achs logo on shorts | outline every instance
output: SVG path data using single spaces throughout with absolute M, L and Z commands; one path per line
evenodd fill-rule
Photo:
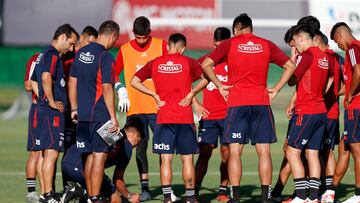
M 60 83 L 61 87 L 65 87 L 66 83 L 63 77 L 60 81 Z
M 232 138 L 234 139 L 239 138 L 239 139 L 242 137 L 242 133 L 232 133 Z
M 323 69 L 328 69 L 329 67 L 329 63 L 327 58 L 325 56 L 324 58 L 320 59 L 322 58 L 318 59 L 318 66 Z
M 245 44 L 239 44 L 238 47 L 238 51 L 244 53 L 258 53 L 263 52 L 263 48 L 261 44 L 255 44 L 251 41 L 249 41 Z
M 35 140 L 35 145 L 39 145 L 38 146 L 41 144 L 40 140 L 36 139 Z
M 158 72 L 165 73 L 178 73 L 182 72 L 182 65 L 180 64 L 175 64 L 171 61 L 169 61 L 165 64 L 160 64 L 158 67 Z
M 79 61 L 83 62 L 84 63 L 89 64 L 93 63 L 95 58 L 93 54 L 92 56 L 90 52 L 83 53 L 85 52 L 81 52 L 79 57 Z
M 308 141 L 307 139 L 302 139 L 302 145 L 306 145 Z
M 159 144 L 154 144 L 154 149 L 163 150 L 170 150 L 170 146 L 163 143 Z

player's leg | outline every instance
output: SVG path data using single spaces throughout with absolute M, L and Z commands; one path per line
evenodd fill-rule
M 288 145 L 286 151 L 286 157 L 289 163 L 293 177 L 295 185 L 296 195 L 296 200 L 300 200 L 305 201 L 307 196 L 306 192 L 307 192 L 306 188 L 307 184 L 305 175 L 305 171 L 303 161 L 301 157 L 302 152 L 306 145 L 311 133 L 307 131 L 312 127 L 311 125 L 312 123 L 309 115 L 301 115 L 295 114 L 290 121 L 290 129 L 288 133 L 288 140 L 287 138 Z
M 83 157 L 84 162 L 85 160 L 84 171 L 84 175 L 87 191 L 87 193 L 90 195 L 88 196 L 93 195 L 92 189 L 91 178 L 91 170 L 93 163 L 93 155 L 92 153 L 90 154 L 84 154 Z
M 229 183 L 228 170 L 227 171 L 228 167 L 229 150 L 229 146 L 226 144 L 222 144 L 220 147 L 221 162 L 220 165 L 219 169 L 220 171 L 220 185 L 218 191 L 217 200 L 220 201 L 228 201 L 229 199 L 228 192 L 227 188 Z
M 39 153 L 38 159 L 36 165 L 37 174 L 40 185 L 41 194 L 44 194 L 45 191 L 44 186 L 44 179 L 42 171 L 43 159 L 43 150 L 40 150 Z
M 49 196 L 52 191 L 53 182 L 53 178 L 55 171 L 55 164 L 57 159 L 59 155 L 59 152 L 53 149 L 47 149 L 45 150 L 44 151 L 44 158 L 42 167 L 42 171 L 44 179 L 44 189 L 45 193 L 44 197 L 46 198 L 47 193 Z
M 354 143 L 350 143 L 350 147 L 351 151 L 354 161 L 355 180 L 355 187 L 356 185 L 355 192 L 355 196 L 358 196 L 358 199 L 356 200 L 360 201 L 360 143 L 358 142 Z
M 218 129 L 215 124 L 215 122 L 207 120 L 200 120 L 199 125 L 199 131 L 198 135 L 199 149 L 200 149 L 198 158 L 195 165 L 195 194 L 198 199 L 199 195 L 199 191 L 204 177 L 207 171 L 208 165 L 209 160 L 212 154 L 213 148 L 217 145 Z
M 173 157 L 173 154 L 160 154 L 161 161 L 160 168 L 160 177 L 164 199 L 164 203 L 172 202 L 171 201 L 171 193 L 172 189 L 171 185 L 172 179 L 172 170 L 171 165 Z
M 277 141 L 275 130 L 275 126 L 274 117 L 270 106 L 252 106 L 251 109 L 252 116 L 251 118 L 250 139 L 253 145 L 255 143 L 256 150 L 259 158 L 258 161 L 258 170 L 261 184 L 262 198 L 262 202 L 271 202 L 271 196 L 272 170 L 273 172 L 272 161 L 270 151 L 270 144 Z
M 194 203 L 196 199 L 195 196 L 195 169 L 193 161 L 193 155 L 199 151 L 196 135 L 195 124 L 175 124 L 175 130 L 176 136 L 175 149 L 177 153 L 181 155 L 182 164 L 182 174 L 185 187 L 186 191 L 186 203 Z
M 28 193 L 27 196 L 27 201 L 30 202 L 37 202 L 39 201 L 39 197 L 36 193 L 36 165 L 39 155 L 39 151 L 31 151 L 30 150 L 28 159 L 26 163 L 26 184 Z
M 345 142 L 342 138 L 338 146 L 338 157 L 335 169 L 332 185 L 337 186 L 338 186 L 345 174 L 348 168 L 350 159 L 350 149 L 349 144 L 345 143 Z

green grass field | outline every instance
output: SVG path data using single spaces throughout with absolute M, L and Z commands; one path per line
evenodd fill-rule
M 27 119 L 20 119 L 0 121 L 0 202 L 4 203 L 25 202 L 26 189 L 25 184 L 25 165 L 27 157 L 26 147 L 27 131 Z M 273 185 L 276 183 L 277 175 L 283 156 L 282 148 L 287 127 L 288 121 L 284 112 L 293 90 L 289 87 L 285 87 L 276 99 L 272 105 L 275 117 L 278 142 L 272 145 L 272 155 L 274 167 Z M 247 145 L 242 157 L 244 172 L 241 184 L 241 194 L 242 202 L 252 202 L 260 196 L 260 185 L 257 173 L 257 155 L 254 147 Z M 200 196 L 202 202 L 216 202 L 216 193 L 219 182 L 219 174 L 218 169 L 220 161 L 218 148 L 216 149 L 210 161 L 208 172 L 204 180 Z M 150 174 L 150 187 L 154 200 L 149 202 L 158 202 L 162 199 L 160 184 L 158 160 L 158 156 L 153 154 L 149 147 L 148 151 Z M 338 191 L 338 197 L 341 201 L 353 195 L 354 187 L 354 180 L 353 165 L 351 164 L 347 174 L 344 179 L 342 184 Z M 125 180 L 131 192 L 140 192 L 139 178 L 137 174 L 137 169 L 134 156 L 125 174 Z M 176 194 L 180 196 L 185 193 L 182 183 L 180 158 L 176 157 L 173 163 L 174 178 L 173 179 L 173 188 Z M 8 106 L 20 90 L 15 89 L 6 91 L 0 89 L 1 94 L 0 101 L 0 107 Z M 287 195 L 291 194 L 294 188 L 292 178 L 290 178 L 289 182 L 286 186 L 283 195 Z M 62 180 L 58 169 L 58 173 L 56 181 L 57 189 L 61 190 Z M 111 174 L 112 169 L 108 169 L 106 173 Z M 123 124 L 124 120 L 123 114 L 120 119 Z M 0 111 L 5 110 L 2 107 Z M 271 79 L 276 81 L 276 78 Z

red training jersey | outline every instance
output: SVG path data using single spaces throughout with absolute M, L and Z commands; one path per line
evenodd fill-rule
M 193 82 L 200 78 L 202 71 L 201 65 L 196 60 L 180 54 L 166 54 L 166 55 L 158 57 L 148 63 L 134 75 L 144 81 L 152 77 L 155 86 L 156 92 L 159 96 L 161 100 L 167 103 L 159 109 L 157 115 L 157 124 L 190 124 L 194 123 L 193 116 L 192 107 L 190 106 L 183 107 L 178 104 L 191 90 L 191 86 Z
M 203 91 L 203 107 L 209 111 L 209 116 L 206 118 L 201 118 L 204 120 L 214 120 L 223 119 L 226 117 L 227 113 L 227 104 L 223 97 L 213 82 L 210 82 L 207 86 Z M 227 72 L 228 68 L 226 62 L 223 62 L 218 64 L 213 67 L 215 74 L 220 81 L 225 85 L 229 85 Z M 204 59 L 209 55 L 207 54 L 198 59 L 198 63 L 202 63 Z
M 270 41 L 251 34 L 243 34 L 224 41 L 208 56 L 217 64 L 220 63 L 224 58 L 228 66 L 228 75 L 229 83 L 234 86 L 229 91 L 228 102 L 228 106 L 232 107 L 235 106 L 260 105 L 270 105 L 269 97 L 267 89 L 267 82 L 269 66 L 269 63 L 274 63 L 282 67 L 289 59 L 274 43 Z
M 326 108 L 327 110 L 327 118 L 332 119 L 339 119 L 339 112 L 340 114 L 339 105 L 339 98 L 338 94 L 340 87 L 341 68 L 340 59 L 341 58 L 337 53 L 330 49 L 326 49 L 325 52 L 328 57 L 329 61 L 329 71 L 333 73 L 332 74 L 334 78 L 333 84 L 324 96 Z
M 345 91 L 346 89 L 344 102 L 346 101 L 349 93 L 352 81 L 352 71 L 354 66 L 360 62 L 360 41 L 354 40 L 353 40 L 350 45 L 345 55 L 344 71 Z M 351 102 L 348 107 L 345 104 L 344 107 L 347 108 L 356 109 L 360 109 L 360 92 L 359 88 L 353 93 L 353 97 Z
M 310 47 L 305 51 L 301 53 L 297 56 L 296 63 L 296 69 L 294 73 L 297 79 L 297 85 L 296 89 L 297 93 L 297 98 L 295 104 L 295 110 L 296 114 L 318 114 L 327 112 L 324 101 L 324 92 L 326 87 L 326 83 L 328 78 L 329 64 L 329 60 L 325 52 L 321 51 L 318 47 Z
M 38 62 L 36 62 L 36 61 L 38 57 L 39 53 L 35 53 L 33 56 L 32 55 L 28 61 L 27 60 L 26 67 L 24 81 L 24 82 L 29 81 L 30 81 L 35 69 L 36 64 L 38 64 Z M 36 103 L 37 98 L 34 92 L 32 90 L 32 99 L 33 103 Z

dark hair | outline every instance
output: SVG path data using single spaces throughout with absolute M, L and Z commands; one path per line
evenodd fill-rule
M 292 35 L 294 35 L 298 34 L 302 32 L 308 33 L 312 39 L 315 35 L 315 32 L 311 26 L 305 24 L 301 24 L 296 26 L 295 26 L 292 32 Z
M 151 31 L 150 26 L 150 22 L 148 18 L 144 16 L 140 16 L 136 18 L 133 24 L 133 31 L 135 35 L 145 36 L 149 35 Z
M 89 36 L 95 36 L 97 39 L 98 33 L 98 31 L 93 27 L 89 25 L 87 26 L 83 29 L 82 34 L 85 34 Z
M 322 42 L 326 45 L 328 45 L 328 39 L 325 34 L 324 34 L 319 30 L 317 31 L 315 31 L 315 35 L 317 35 L 321 37 Z
M 228 28 L 224 27 L 218 27 L 214 32 L 214 40 L 219 42 L 220 41 L 224 41 L 222 40 L 229 39 L 231 36 L 231 32 Z
M 139 133 L 142 140 L 143 138 L 144 140 L 145 136 L 144 130 L 145 126 L 143 122 L 140 118 L 136 117 L 128 117 L 126 123 L 124 127 L 124 129 L 131 128 L 135 128 Z
M 349 26 L 344 22 L 339 22 L 335 24 L 332 28 L 330 33 L 330 37 L 333 41 L 334 40 L 334 36 L 337 28 L 338 29 L 340 27 L 344 26 L 350 30 L 351 30 Z
M 320 30 L 320 22 L 316 17 L 309 15 L 310 16 L 306 16 L 302 18 L 298 21 L 297 25 L 301 25 L 302 24 L 310 26 L 314 31 Z
M 241 14 L 235 18 L 233 22 L 233 28 L 232 26 L 233 33 L 235 28 L 238 24 L 241 24 L 242 28 L 241 29 L 247 28 L 250 27 L 252 31 L 253 26 L 252 28 L 252 19 L 246 14 L 248 13 L 243 13 Z
M 297 25 L 294 25 L 290 27 L 286 32 L 284 36 L 284 40 L 286 44 L 288 44 L 292 41 L 293 37 L 293 34 L 292 33 L 294 29 L 296 26 Z
M 187 42 L 186 43 L 186 38 L 183 34 L 179 33 L 173 33 L 175 34 L 171 34 L 169 37 L 168 43 L 171 44 L 171 43 L 175 44 L 180 42 L 184 45 L 182 46 L 186 46 Z
M 58 38 L 60 35 L 65 34 L 67 38 L 70 38 L 73 32 L 77 37 L 78 39 L 79 35 L 76 31 L 71 25 L 67 23 L 62 25 L 57 28 L 53 37 L 53 40 L 59 39 Z
M 108 21 L 104 21 L 100 26 L 98 30 L 98 34 L 100 35 L 102 34 L 106 34 L 106 35 L 114 33 L 119 34 L 120 29 L 119 25 L 115 22 L 111 20 L 106 20 Z

